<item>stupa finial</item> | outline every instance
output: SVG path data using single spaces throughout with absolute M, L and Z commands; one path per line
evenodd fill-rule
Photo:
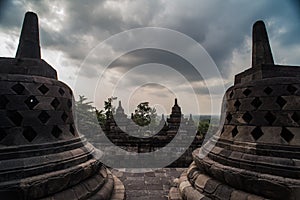
M 17 51 L 16 56 L 16 58 L 35 58 L 39 59 L 41 58 L 39 36 L 38 18 L 36 13 L 31 12 L 27 12 L 24 19 L 21 34 Z
M 264 22 L 260 20 L 260 21 L 255 22 L 254 26 L 253 24 L 252 43 L 253 41 L 252 50 L 252 67 L 260 66 L 262 64 L 274 64 L 273 58 L 270 46 L 266 29 Z

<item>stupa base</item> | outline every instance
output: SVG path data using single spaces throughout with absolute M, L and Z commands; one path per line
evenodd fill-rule
M 245 200 L 249 199 L 254 200 L 262 200 L 266 198 L 255 195 L 236 189 L 217 180 L 204 173 L 200 168 L 199 170 L 194 161 L 185 173 L 182 174 L 179 180 L 179 186 L 178 188 L 181 199 L 186 200 L 208 200 L 212 199 L 231 200 Z M 171 199 L 174 200 L 176 199 Z
M 178 184 L 178 188 L 180 196 L 183 200 L 190 199 L 209 199 L 232 200 L 251 199 L 255 200 L 270 199 L 297 199 L 297 195 L 299 198 L 299 179 L 287 178 L 270 174 L 257 172 L 249 170 L 224 165 L 214 160 L 210 159 L 210 154 L 202 159 L 198 157 L 200 149 L 198 149 L 193 152 L 193 159 L 194 161 L 189 167 L 181 176 Z M 243 166 L 242 160 L 239 165 Z

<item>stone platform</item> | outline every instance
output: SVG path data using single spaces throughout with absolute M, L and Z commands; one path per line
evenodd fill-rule
M 143 173 L 134 173 L 127 170 L 121 169 L 115 169 L 111 170 L 114 175 L 121 180 L 125 187 L 126 200 L 168 200 L 168 196 L 170 188 L 174 185 L 173 180 L 181 174 L 185 169 L 183 168 L 165 168 Z

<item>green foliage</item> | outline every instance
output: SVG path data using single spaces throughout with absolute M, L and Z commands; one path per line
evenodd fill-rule
M 156 113 L 156 109 L 149 106 L 149 102 L 141 102 L 137 107 L 133 116 L 133 121 L 140 126 L 155 125 L 156 121 L 157 114 Z
M 105 127 L 104 126 L 106 122 L 106 115 L 105 115 L 103 110 L 99 110 L 95 109 L 96 115 L 98 121 L 101 126 L 101 127 Z
M 212 136 L 218 131 L 219 127 L 219 118 L 217 117 L 210 117 L 212 118 L 208 118 L 200 120 L 198 124 L 198 134 L 203 137 L 207 137 L 208 138 Z
M 96 108 L 96 115 L 99 123 L 103 128 L 105 124 L 107 119 L 111 119 L 112 118 L 115 111 L 115 107 L 112 106 L 112 102 L 118 98 L 116 97 L 111 97 L 106 101 L 104 101 L 104 110 L 97 110 Z
M 84 133 L 88 131 L 93 127 L 94 127 L 98 124 L 95 115 L 95 107 L 91 106 L 92 102 L 87 101 L 87 98 L 83 96 L 79 95 L 79 100 L 75 102 L 76 110 L 76 117 L 78 125 L 80 132 Z
M 75 102 L 77 118 L 77 120 L 79 127 L 83 131 L 88 131 L 86 130 L 90 127 L 94 127 L 98 124 L 100 124 L 103 128 L 105 124 L 107 119 L 112 117 L 113 113 L 115 112 L 115 108 L 112 105 L 113 100 L 117 100 L 117 97 L 114 97 L 108 98 L 108 100 L 104 102 L 104 110 L 99 110 L 92 106 L 92 102 L 86 100 L 88 99 L 84 96 L 79 95 L 79 100 Z
M 115 113 L 115 109 L 112 105 L 113 100 L 115 100 L 118 98 L 116 97 L 111 97 L 109 98 L 108 99 L 108 100 L 104 102 L 104 107 L 106 118 L 107 119 L 112 118 L 113 116 L 114 111 Z
M 208 119 L 203 119 L 205 120 L 200 120 L 198 124 L 198 133 L 203 137 L 205 136 L 209 128 L 210 122 L 210 120 Z

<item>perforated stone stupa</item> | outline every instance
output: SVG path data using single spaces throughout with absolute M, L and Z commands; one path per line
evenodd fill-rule
M 93 155 L 96 149 L 87 142 L 85 138 L 79 135 L 74 124 L 72 112 L 72 90 L 65 84 L 57 80 L 57 75 L 55 70 L 41 58 L 39 39 L 38 19 L 36 13 L 28 12 L 25 16 L 16 58 L 0 58 L 0 199 L 9 199 L 13 200 L 24 199 L 62 199 L 66 200 L 73 199 L 123 199 L 124 194 L 120 193 L 115 198 L 114 188 L 117 180 Z
M 265 26 L 261 20 L 253 25 L 253 40 L 252 67 L 245 71 L 235 76 L 235 84 L 225 93 L 222 117 L 224 124 L 210 142 L 193 152 L 193 161 L 186 173 L 181 175 L 179 189 L 182 199 L 230 199 L 234 200 L 251 199 L 284 199 L 295 200 L 300 198 L 300 66 L 289 66 L 275 65 L 273 59 Z M 208 149 L 213 146 L 212 150 Z

